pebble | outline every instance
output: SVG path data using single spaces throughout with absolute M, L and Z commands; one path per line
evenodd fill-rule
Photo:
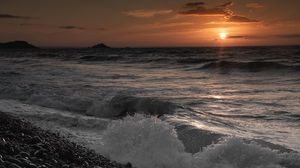
M 37 168 L 37 166 L 35 164 L 31 163 L 30 163 L 26 166 L 29 168 Z
M 20 152 L 19 155 L 23 157 L 30 157 L 30 155 L 26 152 Z
M 85 168 L 83 167 L 92 168 L 119 168 L 124 167 L 114 162 L 111 162 L 103 157 L 85 148 L 63 138 L 57 133 L 48 132 L 35 127 L 30 124 L 0 112 L 0 168 L 72 168 Z
M 51 160 L 56 164 L 58 163 L 58 161 L 54 159 Z
M 21 165 L 23 163 L 17 159 L 12 157 L 9 157 L 5 159 L 6 161 L 17 164 L 17 165 Z
M 43 156 L 43 151 L 42 150 L 38 150 L 34 152 L 34 156 L 39 156 L 39 157 Z
M 86 161 L 84 161 L 84 165 L 88 167 L 89 167 L 89 163 Z
M 38 136 L 34 136 L 31 140 L 31 143 L 35 144 L 41 142 L 42 141 Z
M 64 164 L 62 168 L 69 168 L 70 166 L 66 164 Z
M 20 166 L 14 163 L 8 162 L 10 161 L 5 161 L 3 165 L 8 168 L 22 168 Z

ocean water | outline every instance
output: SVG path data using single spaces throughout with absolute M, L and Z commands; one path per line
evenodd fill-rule
M 44 128 L 60 132 L 72 140 L 81 143 L 114 160 L 125 163 L 129 162 L 140 168 L 183 168 L 261 168 L 300 167 L 300 46 L 287 46 L 285 47 L 194 48 L 133 48 L 98 50 L 86 49 L 4 50 L 0 51 L 0 111 L 14 114 L 23 117 Z

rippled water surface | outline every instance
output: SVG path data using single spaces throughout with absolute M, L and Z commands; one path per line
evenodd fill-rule
M 0 110 L 21 115 L 45 127 L 52 127 L 77 137 L 81 141 L 92 146 L 105 143 L 113 133 L 118 134 L 118 129 L 129 130 L 126 134 L 135 135 L 131 130 L 139 126 L 123 123 L 113 123 L 127 114 L 140 113 L 159 116 L 163 123 L 158 126 L 169 130 L 176 129 L 173 143 L 173 133 L 168 134 L 156 132 L 151 125 L 152 119 L 144 119 L 140 116 L 135 119 L 126 118 L 130 121 L 135 120 L 145 126 L 143 132 L 149 132 L 148 136 L 152 135 L 164 137 L 166 141 L 174 144 L 171 148 L 186 150 L 187 154 L 196 153 L 202 148 L 214 142 L 220 141 L 220 137 L 232 136 L 262 143 L 268 147 L 300 151 L 300 47 L 249 47 L 247 48 L 162 48 L 97 50 L 79 49 L 54 49 L 26 51 L 0 51 Z M 113 148 L 103 149 L 98 146 L 100 151 L 104 151 L 122 161 L 126 161 L 126 157 L 112 154 Z M 231 145 L 243 146 L 238 140 L 230 140 L 227 144 L 226 149 Z M 165 149 L 178 157 L 188 157 L 181 154 Z M 209 154 L 198 153 L 197 156 L 203 158 Z M 137 161 L 137 165 L 144 166 Z M 166 123 L 172 127 L 163 125 Z M 194 162 L 205 162 L 198 160 Z M 184 147 L 180 147 L 181 142 Z

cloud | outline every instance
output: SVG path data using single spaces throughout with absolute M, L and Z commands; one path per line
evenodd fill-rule
M 187 8 L 191 8 L 198 7 L 206 4 L 203 2 L 192 2 L 190 3 L 186 3 L 185 6 Z
M 80 30 L 84 30 L 87 28 L 75 26 L 60 26 L 57 28 L 64 29 L 69 29 Z
M 227 38 L 232 39 L 259 39 L 274 38 L 279 38 L 292 39 L 290 38 L 295 39 L 295 38 L 297 39 L 299 38 L 300 40 L 300 34 L 274 34 L 272 35 L 259 35 L 261 36 L 255 35 L 232 35 L 227 37 Z
M 229 2 L 225 3 L 221 5 L 220 5 L 216 7 L 224 8 L 228 8 L 234 5 L 234 3 L 232 2 Z
M 231 8 L 234 4 L 233 2 L 229 2 L 219 5 L 215 6 L 211 8 L 208 8 L 204 2 L 193 2 L 191 3 L 186 3 L 183 10 L 178 13 L 184 15 L 189 15 L 208 16 L 222 16 L 225 18 L 226 22 L 245 23 L 250 23 L 259 22 L 259 20 L 248 18 L 244 16 L 237 15 Z
M 164 15 L 172 13 L 174 11 L 170 10 L 166 9 L 167 10 L 149 10 L 139 9 L 141 10 L 137 10 L 129 11 L 125 12 L 126 15 L 134 17 L 143 18 L 148 18 L 153 17 L 159 15 Z
M 260 8 L 264 8 L 264 5 L 263 5 L 259 3 L 247 3 L 246 6 L 248 8 L 256 9 Z
M 68 25 L 66 26 L 58 26 L 57 28 L 61 29 L 72 30 L 90 30 L 101 31 L 105 31 L 106 29 L 102 27 L 98 28 L 100 27 L 96 28 L 87 27 L 75 26 Z
M 248 18 L 243 16 L 233 15 L 234 16 L 230 16 L 227 21 L 228 22 L 237 22 L 242 23 L 257 22 L 261 22 L 259 20 L 253 19 Z
M 68 25 L 66 26 L 58 26 L 57 28 L 69 30 L 91 30 L 100 31 L 104 31 L 107 29 L 103 28 L 99 27 L 101 28 L 94 28 L 86 27 L 76 26 Z
M 228 8 L 234 4 L 232 2 L 228 2 L 212 8 L 208 8 L 206 7 L 204 2 L 194 2 L 192 3 L 187 3 L 185 4 L 185 8 L 184 10 L 179 12 L 179 14 L 188 15 L 192 15 L 209 16 L 222 16 L 229 15 L 233 12 Z
M 101 27 L 99 28 L 100 27 L 96 28 L 91 28 L 78 26 L 68 25 L 64 26 L 50 25 L 46 24 L 32 23 L 22 23 L 17 25 L 22 26 L 26 27 L 24 26 L 37 27 L 41 27 L 56 28 L 60 29 L 73 30 L 88 30 L 101 31 L 105 31 L 106 29 Z
M 247 38 L 247 36 L 239 35 L 231 35 L 233 36 L 229 36 L 226 38 L 235 39 Z
M 7 14 L 0 14 L 0 19 L 34 19 L 32 17 L 22 16 Z

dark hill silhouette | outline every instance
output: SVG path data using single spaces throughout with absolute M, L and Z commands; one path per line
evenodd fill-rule
M 96 49 L 107 49 L 112 48 L 102 43 L 98 43 L 100 44 L 97 44 L 91 47 L 91 48 Z
M 39 48 L 25 41 L 10 41 L 12 42 L 0 43 L 0 49 L 34 49 Z

